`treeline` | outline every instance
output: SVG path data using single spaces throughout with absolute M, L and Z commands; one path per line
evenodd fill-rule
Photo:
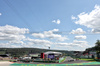
M 100 40 L 97 40 L 94 47 L 87 48 L 84 52 L 85 53 L 89 53 L 91 51 L 96 51 L 97 54 L 100 54 Z
M 0 48 L 0 54 L 11 54 L 9 55 L 14 57 L 17 56 L 18 57 L 26 55 L 33 53 L 42 53 L 48 51 L 53 51 L 62 52 L 63 54 L 72 55 L 73 51 L 61 50 L 52 50 L 46 49 L 32 48 Z

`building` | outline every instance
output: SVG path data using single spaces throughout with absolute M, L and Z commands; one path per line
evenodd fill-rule
M 33 53 L 29 54 L 29 58 L 30 57 L 33 59 L 40 58 L 40 54 L 38 53 Z
M 52 60 L 53 59 L 60 59 L 58 58 L 62 57 L 62 53 L 61 52 L 57 52 L 49 51 L 44 53 L 44 58 L 48 58 Z

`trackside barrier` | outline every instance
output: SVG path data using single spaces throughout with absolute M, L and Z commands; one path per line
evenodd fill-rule
M 11 66 L 77 66 L 86 65 L 84 66 L 93 65 L 100 65 L 100 62 L 89 62 L 87 63 L 79 63 L 67 64 L 19 64 L 15 63 L 10 65 Z

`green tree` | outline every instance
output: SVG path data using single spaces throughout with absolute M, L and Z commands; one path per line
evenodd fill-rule
M 100 40 L 96 40 L 98 41 L 95 43 L 95 48 L 98 54 L 99 52 L 100 54 Z

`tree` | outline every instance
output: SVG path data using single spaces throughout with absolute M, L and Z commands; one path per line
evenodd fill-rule
M 99 52 L 100 54 L 100 40 L 96 40 L 98 41 L 95 43 L 95 48 L 98 54 Z

